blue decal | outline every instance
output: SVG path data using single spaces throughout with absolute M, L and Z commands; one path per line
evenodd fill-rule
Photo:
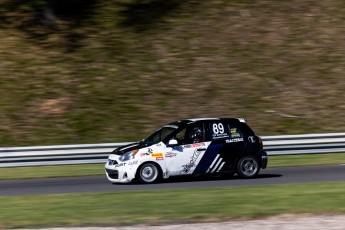
M 201 174 L 206 173 L 206 172 L 216 157 L 219 152 L 219 151 L 222 146 L 222 144 L 211 144 L 207 149 L 205 153 L 194 171 L 193 174 Z
M 173 150 L 180 152 L 183 152 L 183 147 L 181 146 L 176 146 L 172 147 L 172 151 Z

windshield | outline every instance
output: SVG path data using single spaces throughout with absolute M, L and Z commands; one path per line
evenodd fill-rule
M 146 145 L 151 145 L 156 144 L 160 142 L 166 138 L 176 130 L 176 128 L 174 127 L 168 126 L 170 127 L 167 126 L 163 127 L 151 135 L 142 142 Z

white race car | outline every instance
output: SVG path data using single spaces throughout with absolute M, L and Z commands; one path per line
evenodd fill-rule
M 232 175 L 235 173 L 244 178 L 252 178 L 257 176 L 261 168 L 266 168 L 267 162 L 267 154 L 263 149 L 261 138 L 257 136 L 249 127 L 242 118 L 202 118 L 198 119 L 190 119 L 177 121 L 164 126 L 142 141 L 117 148 L 111 153 L 105 166 L 106 175 L 109 181 L 113 183 L 127 183 L 137 180 L 143 183 L 154 183 L 160 180 L 175 176 L 194 175 L 192 176 L 213 175 L 223 173 Z

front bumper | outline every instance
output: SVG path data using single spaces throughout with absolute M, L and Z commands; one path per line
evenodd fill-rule
M 107 168 L 105 169 L 108 179 L 117 180 L 118 180 L 119 176 L 119 174 L 118 170 L 107 169 Z
M 107 163 L 105 165 L 105 172 L 108 180 L 113 183 L 130 183 L 135 177 L 137 166 L 136 167 L 132 165 L 127 165 L 127 163 L 122 163 L 118 164 L 118 161 L 115 159 L 109 159 Z
M 121 170 L 113 169 L 106 168 L 105 171 L 107 178 L 110 182 L 115 183 L 129 183 L 135 178 L 129 178 L 127 172 Z

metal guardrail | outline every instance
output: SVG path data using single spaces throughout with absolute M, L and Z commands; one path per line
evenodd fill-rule
M 266 136 L 262 137 L 265 151 L 270 155 L 285 155 L 308 154 L 333 153 L 340 153 L 345 152 L 345 133 L 328 133 L 324 134 L 314 134 L 294 135 L 272 136 Z
M 95 144 L 67 145 L 45 146 L 26 147 L 4 148 L 0 148 L 0 168 L 9 167 L 38 166 L 58 165 L 77 164 L 106 163 L 105 162 L 110 153 L 116 148 L 131 143 L 129 142 L 125 142 L 121 143 Z
M 94 144 L 45 146 L 27 147 L 0 148 L 0 167 L 13 167 L 32 166 L 55 165 L 80 164 L 105 163 L 108 155 L 116 148 L 132 142 L 124 142 L 122 143 Z M 264 148 L 268 155 L 279 155 L 302 154 L 333 153 L 338 153 L 345 152 L 345 133 L 329 133 L 327 134 L 313 134 L 295 135 L 273 136 L 263 136 Z

